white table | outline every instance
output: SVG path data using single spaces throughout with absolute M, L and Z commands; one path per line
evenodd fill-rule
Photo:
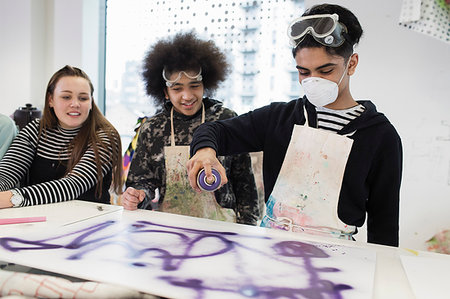
M 83 201 L 75 200 L 60 203 L 34 206 L 18 208 L 0 209 L 0 219 L 44 216 L 48 219 L 44 222 L 40 222 L 5 225 L 0 225 L 0 237 L 5 236 L 13 236 L 16 234 L 21 234 L 28 231 L 43 230 L 57 226 L 60 227 L 68 225 L 107 214 L 122 211 L 124 207 Z
M 143 210 L 127 211 L 118 206 L 102 205 L 79 201 L 71 201 L 63 203 L 41 206 L 13 209 L 0 210 L 0 218 L 40 216 L 47 216 L 47 222 L 23 224 L 0 225 L 0 241 L 8 237 L 16 237 L 22 240 L 36 238 L 43 241 L 38 235 L 46 236 L 47 232 L 61 232 L 60 240 L 70 238 L 72 243 L 76 239 L 73 235 L 62 237 L 65 232 L 81 228 L 90 227 L 89 232 L 94 230 L 89 225 L 100 223 L 111 223 L 116 227 L 126 226 L 144 220 L 148 229 L 155 230 L 161 229 L 165 233 L 179 234 L 179 227 L 189 227 L 195 230 L 209 230 L 245 236 L 247 238 L 279 238 L 296 242 L 318 242 L 332 246 L 360 249 L 361 252 L 376 252 L 373 287 L 371 298 L 416 298 L 401 260 L 406 257 L 414 262 L 416 258 L 424 258 L 446 264 L 450 262 L 450 256 L 425 252 L 420 252 L 399 248 L 349 241 L 326 238 L 304 234 L 293 233 L 230 223 Z M 140 285 L 134 285 L 129 277 L 136 273 L 140 273 L 140 268 L 129 272 L 123 272 L 123 265 L 117 265 L 118 260 L 117 256 L 123 257 L 122 248 L 116 248 L 112 247 L 101 252 L 106 253 L 94 258 L 103 260 L 99 267 L 85 271 L 84 266 L 78 269 L 77 265 L 81 265 L 84 257 L 94 253 L 88 250 L 71 256 L 72 260 L 67 261 L 67 267 L 61 262 L 52 263 L 52 258 L 58 261 L 66 261 L 56 254 L 48 256 L 47 251 L 40 252 L 32 250 L 25 252 L 13 253 L 0 245 L 0 260 L 10 262 L 85 279 L 114 283 L 148 292 L 148 289 L 142 289 Z M 174 250 L 169 244 L 147 254 L 153 258 L 157 255 L 162 255 L 165 249 Z M 106 272 L 118 271 L 124 275 L 121 279 L 117 279 Z M 135 234 L 132 240 L 125 240 L 131 244 L 136 244 L 140 242 L 139 235 Z M 212 273 L 218 271 L 219 265 L 215 265 L 213 259 L 210 265 Z M 173 293 L 175 297 L 190 297 L 191 293 Z M 80 243 L 87 242 L 96 235 L 82 237 Z M 164 295 L 164 288 L 160 290 L 156 288 L 156 295 Z M 108 254 L 115 259 L 108 264 Z M 47 238 L 45 244 L 57 242 Z M 200 248 L 208 248 L 209 244 L 205 242 Z M 450 268 L 443 273 L 450 277 Z M 154 222 L 157 226 L 150 225 L 145 221 Z M 160 238 L 152 232 L 151 238 Z M 442 294 L 442 298 L 449 298 L 447 294 Z M 422 265 L 425 271 L 432 270 Z M 177 231 L 171 231 L 172 227 L 177 227 Z M 15 242 L 10 242 L 11 246 L 16 246 Z M 97 270 L 102 267 L 109 269 Z M 129 279 L 130 283 L 123 281 Z M 196 271 L 191 269 L 191 274 Z M 84 233 L 78 233 L 78 237 Z M 267 263 L 272 262 L 268 258 Z M 170 261 L 176 264 L 175 260 Z

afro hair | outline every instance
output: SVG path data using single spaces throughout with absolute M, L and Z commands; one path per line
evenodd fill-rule
M 143 70 L 142 74 L 147 94 L 152 97 L 156 104 L 162 105 L 165 100 L 165 96 L 164 91 L 166 87 L 162 74 L 164 67 L 168 74 L 178 71 L 198 71 L 201 67 L 202 73 L 202 81 L 206 95 L 211 95 L 218 87 L 219 83 L 225 80 L 230 70 L 230 66 L 227 62 L 226 57 L 214 43 L 213 41 L 205 41 L 198 38 L 194 32 L 179 33 L 171 38 L 161 40 L 151 46 L 144 59 L 143 64 Z

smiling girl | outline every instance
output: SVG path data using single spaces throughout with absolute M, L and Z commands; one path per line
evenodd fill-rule
M 94 88 L 88 76 L 77 67 L 65 66 L 53 75 L 47 86 L 44 110 L 42 119 L 35 119 L 21 130 L 0 162 L 0 208 L 18 207 L 59 202 L 76 199 L 105 203 L 110 203 L 109 189 L 112 183 L 116 191 L 120 193 L 121 159 L 121 148 L 120 137 L 116 130 L 105 118 L 95 104 L 93 97 Z

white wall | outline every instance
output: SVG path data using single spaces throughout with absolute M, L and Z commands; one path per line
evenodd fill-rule
M 384 112 L 396 127 L 402 139 L 404 147 L 404 171 L 401 195 L 401 226 L 400 245 L 407 248 L 424 249 L 426 240 L 439 230 L 450 227 L 450 83 L 450 64 L 449 45 L 428 36 L 414 32 L 398 25 L 398 20 L 402 1 L 382 0 L 377 1 L 359 0 L 332 1 L 347 7 L 357 15 L 365 32 L 357 51 L 360 55 L 360 63 L 351 83 L 352 92 L 356 98 L 372 98 L 380 111 Z M 96 86 L 98 81 L 98 0 L 0 0 L 0 96 L 0 113 L 11 114 L 18 107 L 28 102 L 42 108 L 46 84 L 53 73 L 66 64 L 78 65 L 87 72 Z M 308 7 L 320 1 L 306 0 L 304 4 Z
M 404 171 L 401 192 L 400 233 L 400 246 L 409 248 L 426 249 L 425 243 L 432 235 L 445 228 L 450 229 L 450 68 L 450 45 L 441 41 L 398 25 L 402 1 L 382 0 L 377 1 L 348 0 L 344 1 L 329 1 L 349 8 L 357 16 L 365 32 L 356 51 L 360 56 L 360 62 L 356 73 L 351 80 L 351 87 L 353 95 L 358 98 L 371 98 L 379 110 L 386 114 L 401 136 L 404 149 Z M 305 0 L 305 6 L 309 7 L 322 1 Z
M 79 67 L 86 71 L 96 87 L 98 82 L 99 27 L 98 22 L 99 0 L 0 0 L 0 88 L 1 92 L 0 113 L 10 115 L 19 107 L 27 103 L 31 103 L 41 109 L 43 108 L 46 85 L 52 74 L 63 66 L 67 64 Z M 96 98 L 98 87 L 94 96 Z

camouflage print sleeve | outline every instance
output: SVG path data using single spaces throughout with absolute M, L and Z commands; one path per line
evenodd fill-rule
M 153 138 L 152 125 L 151 127 L 152 122 L 149 121 L 144 123 L 139 134 L 139 136 L 135 153 L 131 162 L 129 172 L 127 177 L 126 186 L 145 191 L 146 195 L 144 206 L 140 205 L 139 208 L 146 208 L 150 209 L 149 201 L 155 197 L 155 188 L 161 188 L 162 184 L 163 176 L 162 174 L 164 161 L 163 154 L 160 149 L 161 147 L 157 150 L 158 147 L 156 143 L 159 143 Z
M 259 214 L 258 196 L 251 163 L 251 159 L 249 154 L 242 154 L 233 156 L 232 159 L 229 179 L 232 183 L 233 189 L 236 199 L 237 223 L 256 225 Z

